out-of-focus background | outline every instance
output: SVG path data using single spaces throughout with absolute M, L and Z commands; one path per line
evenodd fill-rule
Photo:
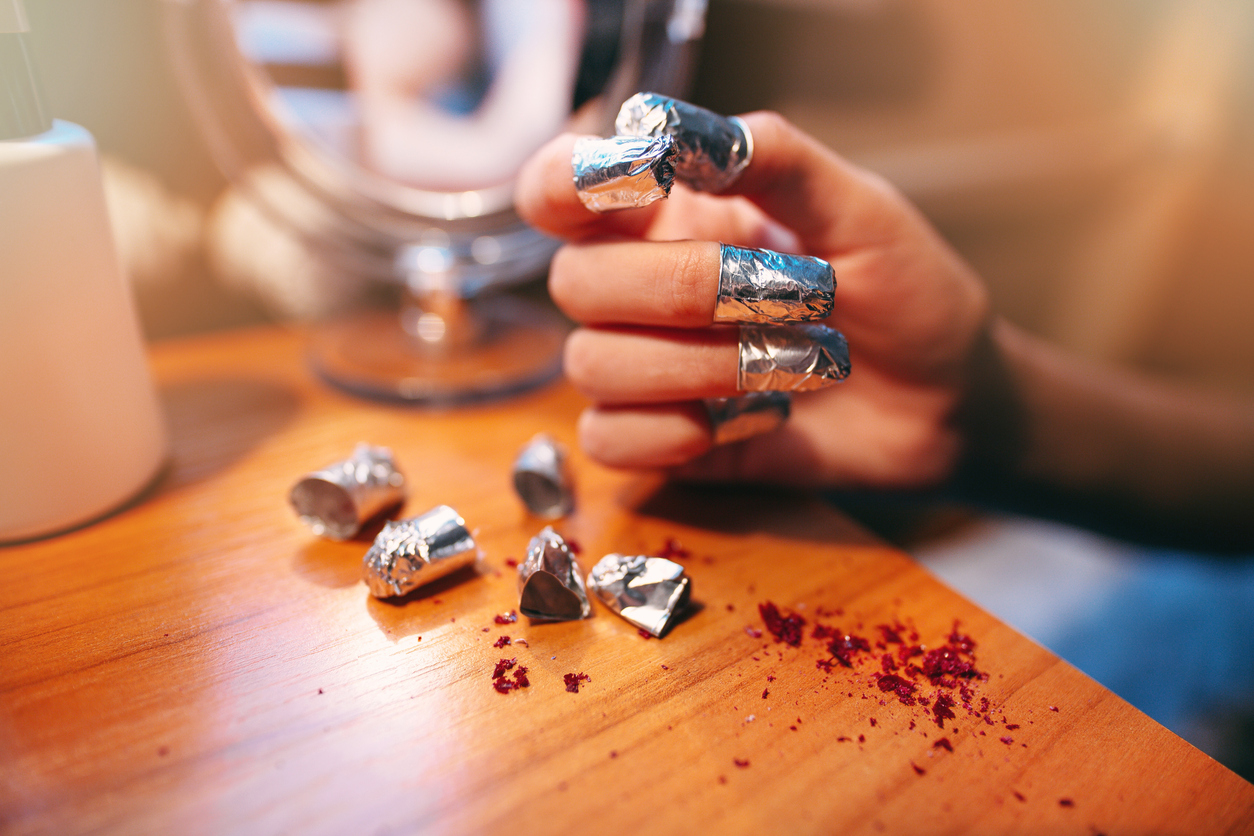
M 1254 394 L 1254 234 L 1254 5 L 1228 0 L 711 0 L 690 99 L 721 112 L 775 108 L 849 158 L 883 173 L 915 201 L 988 282 L 999 311 L 1023 326 L 1088 356 L 1241 393 Z M 898 535 L 938 575 L 1248 777 L 1254 774 L 1254 668 L 1243 648 L 1254 627 L 1254 573 L 1246 562 L 1154 553 L 1046 523 L 962 515 Z M 263 321 L 272 312 L 225 269 L 210 235 L 225 187 L 186 108 L 165 54 L 158 0 L 28 0 L 32 44 L 53 115 L 83 124 L 95 134 L 106 159 L 106 185 L 122 257 L 132 278 L 146 334 L 154 339 Z

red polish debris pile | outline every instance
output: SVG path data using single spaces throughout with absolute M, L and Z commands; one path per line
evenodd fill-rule
M 511 612 L 495 615 L 494 622 L 499 625 L 511 624 L 517 622 L 517 612 L 513 610 L 509 611 Z
M 681 560 L 691 557 L 691 551 L 683 547 L 679 540 L 672 538 L 668 538 L 665 542 L 661 550 L 659 550 L 655 556 L 670 560 Z
M 768 601 L 758 605 L 759 613 L 767 630 L 774 638 L 776 642 L 781 642 L 796 647 L 800 645 L 803 635 L 802 629 L 806 623 L 804 617 L 796 614 L 782 615 L 775 603 Z
M 579 673 L 568 673 L 564 675 L 564 680 L 566 691 L 573 693 L 578 693 L 580 682 L 590 682 L 590 676 L 581 672 Z
M 511 644 L 511 638 L 507 635 L 501 635 L 494 644 L 494 648 L 502 648 Z
M 518 666 L 516 657 L 508 659 L 500 659 L 496 664 L 493 674 L 493 687 L 500 693 L 504 694 L 516 689 L 527 687 L 531 684 L 527 676 L 528 668 L 524 666 Z M 512 678 L 507 675 L 510 670 L 514 671 Z

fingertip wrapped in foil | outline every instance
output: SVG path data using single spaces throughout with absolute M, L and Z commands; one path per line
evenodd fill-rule
M 520 611 L 532 621 L 568 621 L 589 617 L 591 610 L 584 581 L 575 557 L 562 537 L 550 527 L 546 527 L 530 542 L 525 560 L 518 566 L 520 590 Z
M 605 139 L 584 137 L 576 141 L 572 156 L 572 170 L 577 196 L 586 207 L 595 212 L 642 207 L 668 196 L 674 182 L 675 143 L 669 136 L 653 137 L 618 136 Z
M 604 556 L 589 573 L 588 586 L 603 603 L 633 625 L 660 639 L 676 618 L 687 606 L 691 593 L 691 584 L 681 564 L 660 557 L 628 556 L 614 553 Z
M 423 585 L 475 563 L 479 556 L 479 550 L 464 521 L 452 507 L 441 505 L 417 517 L 386 524 L 363 559 L 363 577 L 372 595 L 379 598 L 402 596 Z
M 785 423 L 790 416 L 791 398 L 788 392 L 756 392 L 733 398 L 708 398 L 704 402 L 710 422 L 715 445 L 729 444 L 771 431 Z
M 289 502 L 302 521 L 318 535 L 338 540 L 347 540 L 356 535 L 364 523 L 383 511 L 400 504 L 404 499 L 404 476 L 396 466 L 391 449 L 359 443 L 350 457 L 303 476 L 289 492 Z
M 834 271 L 828 262 L 815 257 L 774 252 L 769 250 L 739 247 L 723 244 L 720 249 L 720 270 L 714 322 L 734 322 L 775 323 L 821 320 L 830 315 L 834 302 Z
M 739 330 L 738 388 L 744 392 L 767 391 L 806 391 L 824 388 L 845 379 L 851 370 L 847 341 L 841 333 L 825 326 L 804 323 L 792 325 L 741 324 Z
M 559 518 L 569 513 L 574 507 L 573 479 L 568 465 L 566 448 L 547 434 L 541 433 L 530 440 L 520 452 L 513 466 L 513 483 L 517 494 L 531 513 L 537 516 L 548 518 Z
M 751 161 L 753 148 L 752 136 L 744 122 L 736 117 L 724 117 L 692 104 L 650 92 L 642 92 L 633 96 L 622 105 L 616 120 L 617 134 L 625 136 L 673 136 L 678 150 L 675 166 L 675 178 L 698 191 L 717 193 L 728 187 Z

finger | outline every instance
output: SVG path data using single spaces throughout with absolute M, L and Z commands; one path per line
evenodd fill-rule
M 682 465 L 706 453 L 711 447 L 711 434 L 704 406 L 699 402 L 686 402 L 620 407 L 602 406 L 587 408 L 580 417 L 578 427 L 580 445 L 589 456 L 607 466 L 623 468 L 648 468 L 671 467 Z
M 576 321 L 593 324 L 614 322 L 628 324 L 692 328 L 708 326 L 713 322 L 719 283 L 720 246 L 712 242 L 682 242 L 650 243 L 634 241 L 571 244 L 561 249 L 555 257 L 550 271 L 549 288 L 553 299 L 566 314 Z
M 545 145 L 530 158 L 519 173 L 515 191 L 515 208 L 524 221 L 540 230 L 560 238 L 575 239 L 598 235 L 640 236 L 648 227 L 657 211 L 658 203 L 639 209 L 600 213 L 592 212 L 578 198 L 574 183 L 571 159 L 577 135 L 568 133 L 558 136 Z
M 742 117 L 752 134 L 754 146 L 752 161 L 724 194 L 743 195 L 777 221 L 797 234 L 805 252 L 829 255 L 860 248 L 878 246 L 899 236 L 902 224 L 914 215 L 907 202 L 886 182 L 874 174 L 854 166 L 774 112 L 755 112 Z
M 692 331 L 645 329 L 579 328 L 566 341 L 564 365 L 566 376 L 582 393 L 600 404 L 650 403 L 684 401 L 712 397 L 728 397 L 737 394 L 738 333 L 735 328 L 717 327 Z

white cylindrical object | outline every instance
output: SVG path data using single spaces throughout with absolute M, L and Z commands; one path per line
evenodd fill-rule
M 130 289 L 122 275 L 110 231 L 94 140 L 85 129 L 58 120 L 50 130 L 33 137 L 0 141 L 0 544 L 45 535 L 81 525 L 112 511 L 136 495 L 154 478 L 167 453 L 166 429 L 150 375 Z

